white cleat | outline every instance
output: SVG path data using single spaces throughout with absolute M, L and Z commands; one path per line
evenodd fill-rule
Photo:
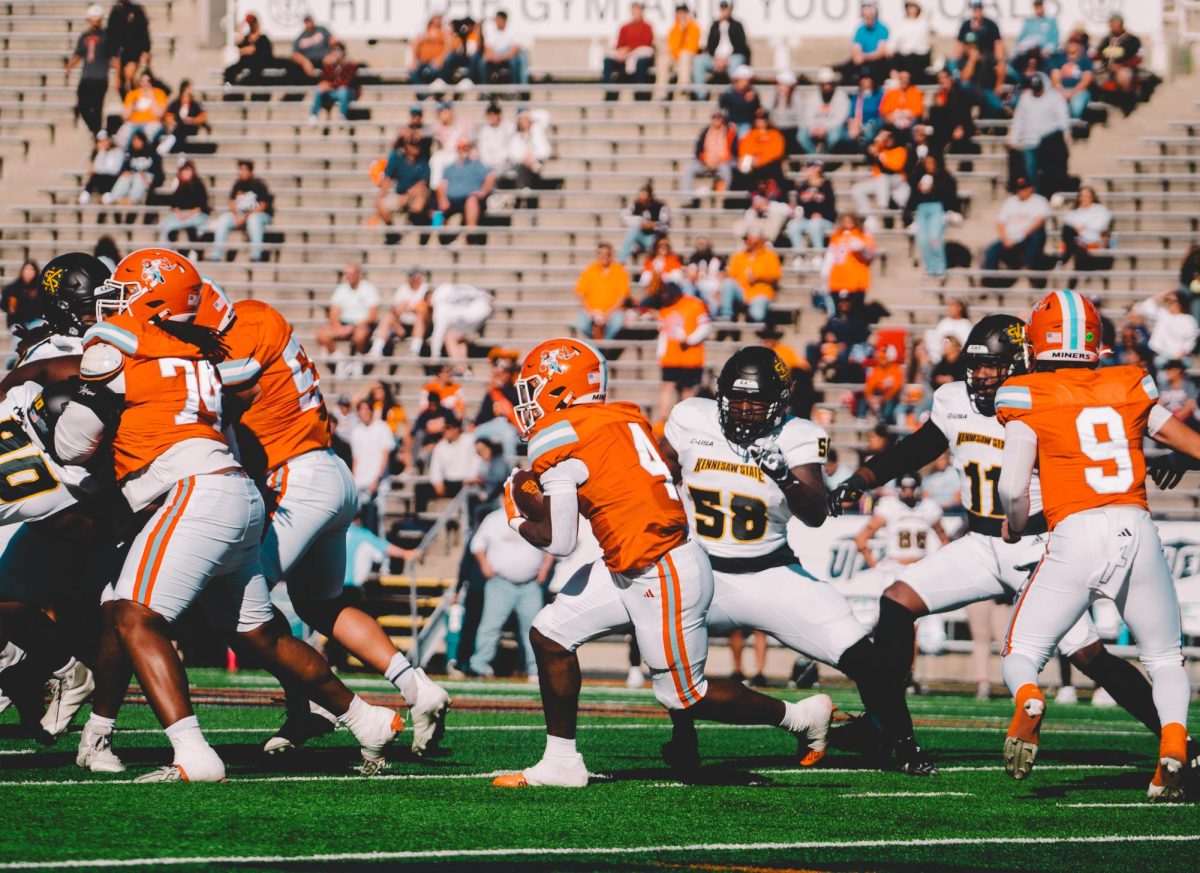
M 64 678 L 53 677 L 50 682 L 51 700 L 41 721 L 42 728 L 52 737 L 57 737 L 67 730 L 76 713 L 90 696 L 95 687 L 94 678 L 89 668 L 81 662 L 77 662 Z
M 414 671 L 417 678 L 417 699 L 410 709 L 413 731 L 412 751 L 417 757 L 436 750 L 445 733 L 445 720 L 452 703 L 450 696 L 442 687 L 430 680 L 423 669 L 418 668 Z
M 555 758 L 544 758 L 535 765 L 519 773 L 502 775 L 493 780 L 492 786 L 509 788 L 543 786 L 583 788 L 588 785 L 588 772 L 582 756 L 577 753 L 573 757 Z
M 825 756 L 827 737 L 833 712 L 835 708 L 828 694 L 817 694 L 796 703 L 802 713 L 802 722 L 799 728 L 792 731 L 799 739 L 802 746 L 807 750 L 800 762 L 801 766 L 813 766 Z
M 76 762 L 79 767 L 96 773 L 120 773 L 127 769 L 111 749 L 112 731 L 103 732 L 86 723 L 82 732 Z
M 1103 708 L 1109 708 L 1117 706 L 1117 702 L 1108 691 L 1101 687 L 1098 687 L 1093 694 L 1091 702 L 1093 706 Z
M 356 726 L 346 725 L 359 743 L 364 764 L 360 771 L 367 775 L 373 775 L 386 765 L 384 751 L 398 733 L 403 730 L 404 722 L 401 714 L 383 706 L 370 706 L 367 714 L 357 720 Z
M 646 678 L 642 670 L 637 666 L 630 666 L 626 679 L 626 686 L 632 689 L 643 688 L 646 682 Z
M 188 761 L 178 761 L 135 779 L 135 783 L 178 782 L 221 782 L 226 781 L 224 762 L 210 746 L 204 750 L 190 751 Z
M 1073 685 L 1065 685 L 1060 687 L 1055 697 L 1056 704 L 1073 704 L 1078 702 L 1078 698 L 1077 691 Z
M 5 695 L 1 689 L 0 692 L 0 715 L 11 705 L 11 699 Z

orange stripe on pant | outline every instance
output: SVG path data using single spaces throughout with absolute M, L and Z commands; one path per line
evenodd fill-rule
M 182 485 L 177 484 L 171 502 L 167 506 L 146 541 L 144 550 L 140 560 L 135 578 L 134 589 L 134 599 L 139 602 L 148 602 L 148 598 L 144 601 L 138 595 L 138 590 L 141 586 L 141 580 L 145 577 L 148 561 L 153 550 L 153 546 L 157 539 L 160 531 L 166 523 L 174 507 L 175 502 L 183 491 Z
M 278 481 L 269 481 L 268 484 L 273 491 L 278 484 L 278 491 L 273 495 L 271 508 L 266 516 L 266 524 L 270 524 L 280 505 L 281 505 L 287 490 L 288 468 L 286 463 L 273 474 L 272 479 Z
M 664 654 L 667 660 L 667 665 L 676 689 L 677 696 L 685 709 L 691 706 L 684 689 L 678 670 L 678 665 L 671 656 L 673 648 L 671 638 L 672 626 L 674 622 L 670 607 L 670 594 L 663 560 L 657 564 L 660 583 L 660 599 L 662 606 L 663 622 L 662 626 Z
M 1002 655 L 1006 656 L 1010 653 L 1012 648 L 1011 644 L 1013 631 L 1025 598 L 1031 588 L 1042 565 L 1045 559 L 1044 555 L 1036 567 L 1022 592 L 1020 597 L 1017 602 L 1006 635 L 1004 649 Z
M 693 702 L 698 702 L 701 697 L 693 684 L 691 666 L 686 652 L 685 639 L 682 624 L 682 599 L 678 571 L 669 553 L 664 557 L 670 571 L 676 601 L 675 625 L 682 668 L 687 685 L 687 692 Z
M 187 506 L 195 489 L 195 476 L 188 479 L 185 487 L 181 488 L 182 499 L 174 516 L 166 530 L 153 565 L 142 603 L 149 606 L 159 570 L 173 534 L 180 520 L 186 511 Z M 168 512 L 164 519 L 171 514 Z

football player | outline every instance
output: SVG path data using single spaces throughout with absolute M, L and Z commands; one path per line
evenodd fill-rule
M 970 330 L 964 350 L 967 381 L 944 384 L 935 393 L 929 419 L 920 428 L 888 450 L 873 457 L 830 494 L 829 511 L 836 516 L 866 490 L 929 463 L 946 450 L 959 476 L 969 532 L 918 562 L 907 566 L 880 598 L 875 640 L 896 684 L 903 685 L 914 652 L 915 622 L 923 616 L 951 611 L 971 603 L 997 598 L 1012 599 L 1041 559 L 1047 545 L 1037 475 L 1030 482 L 1030 518 L 1020 542 L 1009 544 L 1002 539 L 1004 517 L 998 494 L 1005 441 L 1004 428 L 995 418 L 997 389 L 1006 379 L 1026 372 L 1024 323 L 1015 317 L 997 314 L 984 317 Z M 1059 643 L 1059 648 L 1081 670 L 1157 734 L 1159 726 L 1148 684 L 1136 667 L 1104 649 L 1089 617 L 1084 614 Z
M 523 436 L 529 441 L 529 458 L 544 495 L 542 519 L 522 518 L 513 497 L 512 478 L 506 487 L 505 504 L 511 524 L 527 541 L 560 557 L 574 550 L 580 513 L 588 519 L 604 552 L 602 560 L 580 569 L 535 620 L 530 639 L 535 649 L 548 736 L 544 758 L 523 772 L 499 777 L 493 784 L 504 787 L 547 785 L 582 787 L 589 775 L 575 742 L 577 707 L 581 678 L 575 650 L 586 641 L 632 626 L 643 658 L 649 668 L 656 697 L 669 710 L 689 710 L 694 717 L 741 724 L 772 724 L 800 736 L 814 758 L 823 754 L 832 710 L 831 698 L 820 693 L 795 704 L 764 696 L 730 679 L 706 679 L 704 672 L 708 646 L 707 615 L 713 593 L 713 576 L 706 551 L 689 537 L 686 513 L 645 417 L 633 403 L 606 403 L 608 365 L 603 355 L 587 342 L 559 338 L 537 345 L 524 360 L 515 385 L 519 396 L 516 411 Z
M 794 516 L 809 527 L 819 527 L 826 519 L 826 494 L 821 468 L 827 458 L 828 438 L 821 426 L 788 413 L 792 390 L 789 370 L 772 349 L 750 346 L 735 353 L 721 369 L 716 400 L 695 398 L 683 401 L 673 409 L 660 444 L 668 464 L 681 475 L 690 527 L 710 556 L 715 588 L 707 621 L 711 632 L 744 628 L 761 629 L 795 651 L 837 667 L 857 683 L 866 709 L 880 721 L 889 742 L 895 745 L 900 770 L 915 776 L 937 771 L 915 741 L 903 701 L 903 690 L 896 691 L 883 681 L 884 670 L 875 647 L 840 591 L 806 571 L 788 545 L 787 525 Z M 696 763 L 695 734 L 689 719 L 674 711 L 675 735 L 663 752 L 669 762 L 688 768 Z
M 376 764 L 402 722 L 396 712 L 368 705 L 345 688 L 315 651 L 290 635 L 287 626 L 271 607 L 258 551 L 265 514 L 260 494 L 233 455 L 220 429 L 221 390 L 209 347 L 199 347 L 174 327 L 194 320 L 204 281 L 192 263 L 174 251 L 146 248 L 123 258 L 109 281 L 115 294 L 98 302 L 98 323 L 87 331 L 78 370 L 83 381 L 55 421 L 50 444 L 57 459 L 77 465 L 90 459 L 111 432 L 113 465 L 124 496 L 135 512 L 160 504 L 134 539 L 114 586 L 116 629 L 147 697 L 174 747 L 174 762 L 137 781 L 221 781 L 225 775 L 224 763 L 203 737 L 189 699 L 186 675 L 170 641 L 168 625 L 205 589 L 213 586 L 219 622 L 236 633 L 237 645 L 292 683 L 305 686 L 317 703 L 338 714 L 359 741 L 368 766 Z
M 1190 692 L 1180 646 L 1180 612 L 1173 579 L 1146 502 L 1144 436 L 1200 460 L 1200 436 L 1158 404 L 1155 381 L 1138 366 L 1100 368 L 1101 324 L 1097 309 L 1082 295 L 1068 290 L 1051 292 L 1033 308 L 1027 331 L 1035 372 L 1010 378 L 995 394 L 996 417 L 1004 426 L 1004 454 L 997 488 L 1008 526 L 1004 538 L 1012 543 L 1028 533 L 1033 518 L 1032 481 L 1035 464 L 1039 471 L 1048 541 L 1046 552 L 1015 606 L 1005 644 L 1002 672 L 1017 705 L 1004 746 L 1005 770 L 1015 778 L 1026 778 L 1034 765 L 1046 703 L 1036 677 L 1061 638 L 1078 622 L 1093 600 L 1103 597 L 1114 601 L 1135 638 L 1141 660 L 1153 686 L 1153 699 L 1161 724 L 1158 766 L 1147 791 L 1150 800 L 1182 801 L 1187 752 L 1186 718 Z
M 411 709 L 414 732 L 412 750 L 419 756 L 433 749 L 440 740 L 451 698 L 399 652 L 375 619 L 350 603 L 344 588 L 347 530 L 357 508 L 357 493 L 349 469 L 331 450 L 329 418 L 321 392 L 319 374 L 282 315 L 268 304 L 253 299 L 231 303 L 217 284 L 207 283 L 196 325 L 216 331 L 226 349 L 217 370 L 225 390 L 226 423 L 234 422 L 241 457 L 258 481 L 269 511 L 262 550 L 263 570 L 271 587 L 283 578 L 298 616 L 385 676 L 401 693 Z M 334 723 L 311 711 L 302 695 L 289 695 L 289 718 L 263 748 L 269 755 L 291 749 L 316 735 L 334 730 Z

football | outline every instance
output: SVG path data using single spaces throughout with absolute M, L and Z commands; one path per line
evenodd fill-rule
M 513 476 L 513 499 L 521 513 L 524 517 L 533 521 L 542 521 L 545 517 L 544 496 L 536 475 L 528 470 L 519 470 Z

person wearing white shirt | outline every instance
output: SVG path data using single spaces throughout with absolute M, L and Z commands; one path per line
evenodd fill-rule
M 410 350 L 413 356 L 419 355 L 429 328 L 430 315 L 429 288 L 425 271 L 418 267 L 413 267 L 408 272 L 406 282 L 398 287 L 393 295 L 390 307 L 384 310 L 374 336 L 371 349 L 372 354 L 382 354 L 387 344 L 393 337 L 408 338 L 410 342 Z
M 940 319 L 936 326 L 926 331 L 924 338 L 925 346 L 933 363 L 939 362 L 942 358 L 945 340 L 950 337 L 955 338 L 961 347 L 965 348 L 967 338 L 973 325 L 965 303 L 961 299 L 953 298 L 947 302 L 947 315 Z
M 327 323 L 318 327 L 315 334 L 318 343 L 326 353 L 333 354 L 336 350 L 336 341 L 350 339 L 352 353 L 365 354 L 370 346 L 371 336 L 379 316 L 380 294 L 375 285 L 363 278 L 361 267 L 355 263 L 347 265 L 343 273 L 343 282 L 336 287 L 330 298 Z
M 1150 329 L 1149 348 L 1155 355 L 1156 366 L 1161 367 L 1169 360 L 1187 360 L 1191 355 L 1200 336 L 1200 327 L 1194 317 L 1183 309 L 1183 303 L 1178 292 L 1172 290 L 1139 303 L 1133 308 L 1132 313 L 1143 318 Z
M 396 445 L 395 436 L 389 426 L 377 417 L 370 401 L 363 398 L 356 407 L 357 422 L 345 431 L 345 438 L 351 449 L 353 479 L 359 495 L 359 505 L 364 514 L 364 525 L 370 529 L 377 531 L 379 514 L 378 501 L 381 492 L 386 493 L 386 483 L 391 455 Z
M 504 10 L 496 11 L 494 18 L 483 25 L 483 39 L 484 49 L 482 53 L 483 68 L 475 71 L 481 83 L 489 82 L 500 69 L 507 66 L 512 84 L 528 84 L 529 80 L 527 59 L 523 48 L 514 34 L 508 27 L 508 15 Z
M 1111 212 L 1101 203 L 1094 189 L 1089 186 L 1081 186 L 1073 208 L 1067 211 L 1062 218 L 1062 241 L 1060 249 L 1060 261 L 1065 264 L 1073 259 L 1075 270 L 1087 270 L 1104 269 L 1111 265 L 1111 259 L 1096 256 L 1094 252 L 1107 247 L 1113 218 Z
M 450 415 L 445 422 L 445 431 L 442 438 L 432 449 L 428 473 L 434 493 L 440 497 L 455 496 L 464 485 L 478 481 L 483 463 L 476 450 L 474 437 L 464 433 L 462 421 Z
M 1045 223 L 1052 211 L 1046 198 L 1036 193 L 1032 180 L 1022 177 L 1016 180 L 1015 187 L 1016 193 L 1007 198 L 999 211 L 997 222 L 1000 237 L 987 248 L 984 259 L 984 270 L 999 270 L 1002 263 L 1010 269 L 1042 269 L 1043 251 L 1046 239 Z
M 922 8 L 917 0 L 905 0 L 905 16 L 891 28 L 888 43 L 893 68 L 907 70 L 912 76 L 914 81 L 919 83 L 927 80 L 926 71 L 931 64 L 931 29 L 928 19 L 922 15 Z
M 486 122 L 478 128 L 476 139 L 479 160 L 490 170 L 500 173 L 507 169 L 510 143 L 515 135 L 515 128 L 512 123 L 502 120 L 502 112 L 499 105 L 493 103 L 488 105 L 485 116 Z
M 551 156 L 552 150 L 547 133 L 549 116 L 543 109 L 533 112 L 522 110 L 518 113 L 516 131 L 509 143 L 507 159 L 509 168 L 515 175 L 517 187 L 522 190 L 531 188 L 540 176 L 544 164 Z
M 491 294 L 487 291 L 465 283 L 445 283 L 435 288 L 430 298 L 432 310 L 432 334 L 430 344 L 430 355 L 441 355 L 444 346 L 446 357 L 465 360 L 467 356 L 467 337 L 478 333 L 492 313 L 493 303 Z
M 529 682 L 537 682 L 538 670 L 529 636 L 533 621 L 545 602 L 544 587 L 553 566 L 553 558 L 530 544 L 509 526 L 505 511 L 499 508 L 484 518 L 471 541 L 470 549 L 478 562 L 482 574 L 486 579 L 483 607 L 475 642 L 475 650 L 469 662 L 469 675 L 493 676 L 492 662 L 495 658 L 503 626 L 510 616 L 515 613 Z

